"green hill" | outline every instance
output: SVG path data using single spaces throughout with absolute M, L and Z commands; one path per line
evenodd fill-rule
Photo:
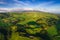
M 47 13 L 43 12 L 26 12 L 16 13 L 12 12 L 14 13 L 0 13 L 0 40 L 60 40 L 60 18 L 54 14 Z

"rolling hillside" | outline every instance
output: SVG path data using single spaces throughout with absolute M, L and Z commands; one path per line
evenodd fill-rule
M 31 11 L 33 12 L 23 12 L 17 13 L 19 12 L 15 13 L 14 12 L 10 13 L 0 13 L 0 40 L 60 40 L 60 18 L 54 14 L 47 13 L 43 12 L 35 12 Z

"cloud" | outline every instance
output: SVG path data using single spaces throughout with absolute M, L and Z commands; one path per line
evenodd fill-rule
M 29 10 L 33 10 L 33 8 L 0 8 L 0 12 L 11 12 L 18 11 Z
M 34 8 L 33 6 L 34 10 L 37 10 L 47 12 L 56 13 L 60 13 L 60 6 L 58 4 L 54 4 L 53 6 L 54 1 L 49 1 L 51 2 L 45 2 L 39 3 L 37 6 L 36 4 Z
M 60 9 L 52 8 L 48 8 L 40 7 L 42 8 L 37 8 L 33 10 L 37 10 L 45 12 L 56 13 L 60 13 Z
M 1 0 L 0 4 L 6 4 L 6 2 L 2 2 Z
M 8 3 L 7 6 L 9 6 L 11 8 L 21 8 L 31 6 L 28 0 L 27 2 L 17 0 L 13 0 L 13 5 L 12 3 Z
M 59 9 L 60 6 L 57 4 L 53 5 L 54 1 L 47 2 L 43 2 L 33 5 L 32 6 L 33 2 L 31 5 L 31 2 L 27 1 L 26 2 L 17 0 L 14 0 L 14 3 L 12 5 L 11 3 L 7 5 L 11 6 L 13 7 L 7 8 L 0 8 L 0 12 L 4 12 L 2 11 L 6 12 L 4 11 L 8 12 L 15 11 L 28 10 L 37 10 L 47 12 L 56 13 L 60 13 L 60 7 Z M 0 4 L 5 4 L 5 2 L 0 2 Z M 34 1 L 36 0 L 31 0 Z
M 40 9 L 36 8 L 37 9 L 32 8 L 0 8 L 0 12 L 11 12 L 18 11 L 29 10 L 36 10 L 45 12 L 56 13 L 60 13 L 60 9 L 54 9 L 42 8 L 38 8 Z
M 23 5 L 28 5 L 30 4 L 22 1 L 16 0 L 14 0 L 15 2 Z
M 24 8 L 24 10 L 35 10 L 32 8 Z

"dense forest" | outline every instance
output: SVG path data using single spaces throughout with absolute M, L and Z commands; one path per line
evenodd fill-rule
M 19 13 L 13 12 L 11 13 L 0 13 L 0 40 L 60 40 L 60 17 L 58 15 L 54 14 L 47 13 L 41 12 L 21 12 Z

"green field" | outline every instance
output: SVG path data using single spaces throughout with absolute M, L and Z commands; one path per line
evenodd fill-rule
M 0 13 L 0 40 L 60 40 L 60 19 L 56 14 L 41 12 L 23 12 L 17 13 L 19 12 L 15 13 L 17 12 L 13 12 L 9 13 Z

